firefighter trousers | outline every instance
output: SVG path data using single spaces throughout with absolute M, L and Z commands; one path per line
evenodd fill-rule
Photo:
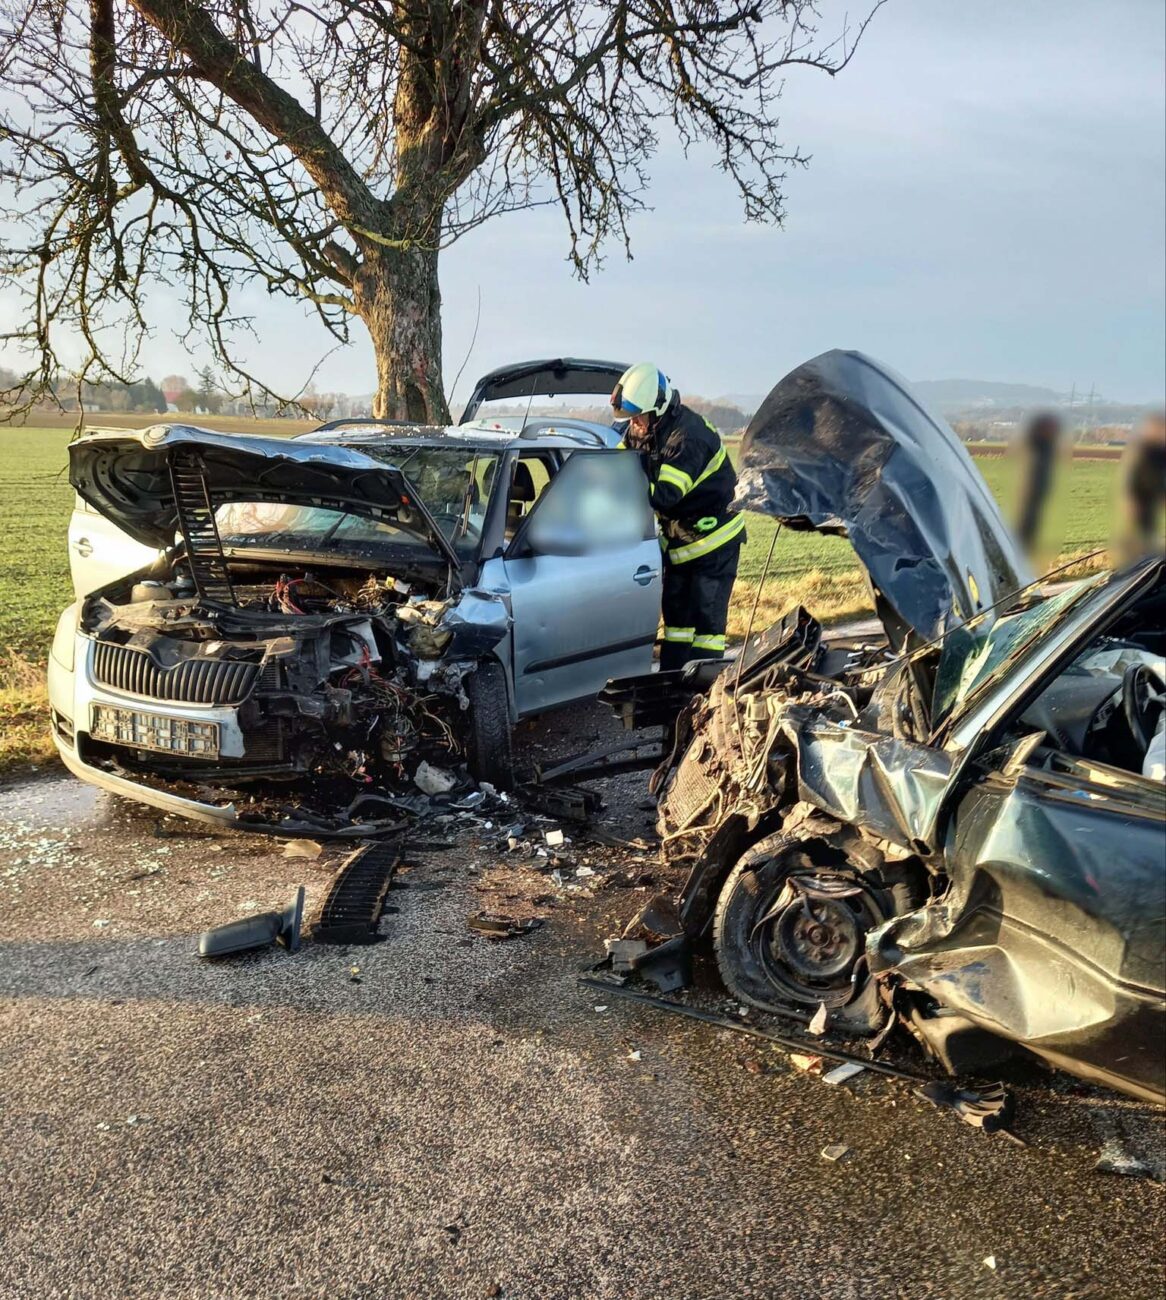
M 707 554 L 683 564 L 672 564 L 664 557 L 662 604 L 664 631 L 660 657 L 661 671 L 677 670 L 691 659 L 723 658 L 728 609 L 739 560 L 741 542 L 735 540 Z

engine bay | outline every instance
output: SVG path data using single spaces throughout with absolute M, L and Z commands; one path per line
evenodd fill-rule
M 117 712 L 89 741 L 89 761 L 142 776 L 187 783 L 213 779 L 234 784 L 257 781 L 341 782 L 350 794 L 410 784 L 421 763 L 455 765 L 465 753 L 459 718 L 467 703 L 460 681 L 475 665 L 474 658 L 449 655 L 455 634 L 441 622 L 455 602 L 439 597 L 437 584 L 350 566 L 292 567 L 253 560 L 230 564 L 228 576 L 235 601 L 223 605 L 200 595 L 190 569 L 179 559 L 163 577 L 136 576 L 101 590 L 85 602 L 80 627 L 93 644 L 89 673 L 97 686 L 159 702 L 206 707 L 208 720 L 198 745 L 175 740 L 173 729 L 159 736 L 129 729 Z

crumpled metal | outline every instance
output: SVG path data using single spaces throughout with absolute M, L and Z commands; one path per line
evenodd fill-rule
M 789 526 L 846 534 L 866 569 L 892 646 L 901 650 L 911 632 L 928 641 L 1032 581 L 1032 575 L 991 494 L 959 438 L 943 419 L 929 411 L 895 372 L 861 353 L 834 349 L 798 367 L 777 384 L 750 422 L 742 445 L 736 506 L 782 518 Z

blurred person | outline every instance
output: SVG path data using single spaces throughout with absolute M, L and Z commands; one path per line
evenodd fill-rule
M 1039 539 L 1046 506 L 1052 488 L 1056 460 L 1063 433 L 1061 418 L 1054 413 L 1044 412 L 1033 416 L 1022 436 L 1021 448 L 1022 458 L 1019 507 L 1016 528 L 1018 540 L 1028 555 L 1034 557 Z
M 642 362 L 627 369 L 612 392 L 613 426 L 625 425 L 624 445 L 638 453 L 648 481 L 650 502 L 659 522 L 664 572 L 662 598 L 664 638 L 660 656 L 661 671 L 680 670 L 690 659 L 721 659 L 724 654 L 728 610 L 744 536 L 744 516 L 729 509 L 736 490 L 736 472 L 718 433 L 705 419 L 684 405 L 669 379 L 654 365 Z
M 1127 560 L 1166 548 L 1164 509 L 1166 505 L 1166 411 L 1146 415 L 1137 436 L 1129 445 L 1124 456 L 1121 482 L 1123 526 L 1122 549 Z

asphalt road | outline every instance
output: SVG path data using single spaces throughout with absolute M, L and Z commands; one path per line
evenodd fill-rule
M 210 965 L 192 955 L 199 929 L 289 901 L 299 882 L 317 906 L 337 859 L 286 858 L 281 842 L 213 831 L 122 803 L 55 774 L 0 790 L 0 1298 L 357 1297 L 677 1297 L 1161 1297 L 1166 1216 L 1162 1181 L 1096 1172 L 1098 1151 L 1107 1140 L 1149 1163 L 1161 1180 L 1166 1146 L 1159 1111 L 1033 1068 L 1014 1076 L 1026 1150 L 976 1132 L 914 1098 L 908 1085 L 866 1074 L 833 1088 L 758 1042 L 620 1003 L 579 987 L 576 976 L 642 902 L 646 889 L 604 887 L 629 855 L 571 842 L 562 851 L 565 887 L 547 874 L 551 859 L 497 852 L 497 825 L 462 828 L 455 848 L 411 855 L 377 947 L 280 949 Z M 466 916 L 484 908 L 547 918 L 542 930 L 504 943 L 469 935 Z M 641 778 L 608 783 L 613 827 L 634 834 L 650 821 Z M 833 1143 L 850 1148 L 836 1164 L 820 1154 Z M 632 857 L 635 871 L 658 870 L 649 854 Z

